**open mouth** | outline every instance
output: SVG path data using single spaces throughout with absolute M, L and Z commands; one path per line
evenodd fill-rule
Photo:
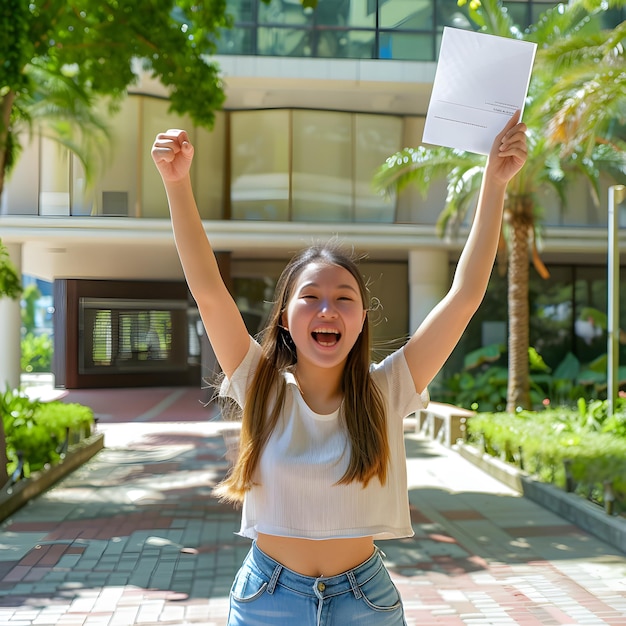
M 312 338 L 320 345 L 324 347 L 331 347 L 337 344 L 341 337 L 341 333 L 334 329 L 317 329 L 311 333 Z

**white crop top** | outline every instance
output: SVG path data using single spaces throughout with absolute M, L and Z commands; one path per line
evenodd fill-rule
M 312 539 L 348 538 L 369 536 L 380 540 L 413 536 L 409 511 L 403 426 L 403 418 L 427 405 L 429 396 L 426 390 L 421 394 L 417 394 L 402 348 L 370 368 L 371 374 L 386 401 L 390 458 L 386 485 L 382 486 L 375 476 L 364 489 L 361 482 L 337 485 L 346 470 L 350 455 L 348 439 L 337 411 L 328 415 L 315 414 L 304 401 L 292 373 L 284 373 L 287 386 L 283 412 L 263 451 L 254 479 L 256 484 L 246 493 L 243 504 L 240 536 L 256 539 L 258 533 Z M 260 345 L 252 339 L 248 353 L 231 378 L 223 381 L 220 392 L 243 406 L 247 386 L 251 381 L 261 355 Z

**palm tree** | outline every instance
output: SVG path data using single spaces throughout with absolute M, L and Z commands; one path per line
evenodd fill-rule
M 19 97 L 10 91 L 0 100 L 4 114 L 9 122 L 0 126 L 3 132 L 0 138 L 0 145 L 4 146 L 4 167 L 0 166 L 0 194 L 3 188 L 5 176 L 18 160 L 21 144 L 19 137 L 25 133 L 51 139 L 74 154 L 83 166 L 87 181 L 91 180 L 105 157 L 109 138 L 108 128 L 101 110 L 104 105 L 102 101 L 96 105 L 94 95 L 90 94 L 72 77 L 73 68 L 69 67 L 62 73 L 53 72 L 48 67 L 35 61 L 24 68 L 25 77 L 29 86 L 20 93 Z
M 472 0 L 468 14 L 482 32 L 535 42 L 538 48 L 523 119 L 528 127 L 528 159 L 526 165 L 509 184 L 505 207 L 503 230 L 508 242 L 508 304 L 509 322 L 507 411 L 530 407 L 529 380 L 529 312 L 528 295 L 530 258 L 542 277 L 549 276 L 534 246 L 541 210 L 537 200 L 537 191 L 544 186 L 551 186 L 564 204 L 566 185 L 573 175 L 581 176 L 588 182 L 594 198 L 599 203 L 599 176 L 602 171 L 619 181 L 626 179 L 626 140 L 616 132 L 617 123 L 626 119 L 626 75 L 624 49 L 626 22 L 609 31 L 600 29 L 598 21 L 609 5 L 601 0 L 574 0 L 545 11 L 534 24 L 523 30 L 516 25 L 504 7 L 496 0 Z M 446 176 L 448 181 L 446 204 L 437 224 L 440 235 L 452 231 L 463 223 L 480 184 L 485 164 L 484 157 L 447 148 L 428 148 L 422 146 L 404 150 L 390 157 L 375 175 L 374 186 L 387 192 L 399 191 L 409 183 L 415 183 L 424 194 L 435 178 Z M 612 6 L 625 6 L 626 0 L 613 0 Z

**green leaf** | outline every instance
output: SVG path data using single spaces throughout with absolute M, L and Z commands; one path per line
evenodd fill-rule
M 505 348 L 502 344 L 491 344 L 491 345 L 483 347 L 468 353 L 464 359 L 464 368 L 467 370 L 472 369 L 486 363 L 497 361 L 501 356 Z
M 555 379 L 559 379 L 576 380 L 580 371 L 580 362 L 576 356 L 570 352 L 568 352 L 564 359 L 555 369 L 553 374 Z
M 22 291 L 21 280 L 17 270 L 10 259 L 8 251 L 0 239 L 0 298 L 4 296 L 14 300 L 19 298 Z

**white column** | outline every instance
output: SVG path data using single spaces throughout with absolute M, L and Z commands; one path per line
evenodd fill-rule
M 21 353 L 21 308 L 19 299 L 13 300 L 5 296 L 0 298 L 0 390 L 4 391 L 7 383 L 11 389 L 19 388 L 21 367 L 20 363 Z M 22 244 L 5 244 L 11 260 L 20 276 L 22 271 Z
M 409 316 L 410 324 L 409 333 L 414 332 L 429 313 L 439 302 L 448 291 L 450 284 L 449 272 L 450 272 L 448 252 L 444 250 L 409 250 L 409 302 L 410 312 Z

